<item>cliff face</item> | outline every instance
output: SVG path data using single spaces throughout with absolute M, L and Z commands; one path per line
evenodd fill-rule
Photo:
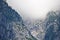
M 55 12 L 52 11 L 48 13 L 46 21 L 46 28 L 47 30 L 46 31 L 44 40 L 60 40 L 60 11 L 57 11 Z
M 22 24 L 22 17 L 21 19 L 20 14 L 19 16 L 17 12 L 14 11 L 16 10 L 14 10 L 10 7 L 9 7 L 7 3 L 2 0 L 1 2 L 0 0 L 0 40 L 8 40 L 13 39 L 15 35 L 14 34 L 13 30 L 13 26 L 12 22 L 21 22 Z
M 22 17 L 14 10 L 10 7 L 8 5 L 5 1 L 1 0 L 0 1 L 0 40 L 34 40 L 32 39 L 37 40 L 30 34 L 29 33 L 29 32 L 26 27 L 23 23 Z

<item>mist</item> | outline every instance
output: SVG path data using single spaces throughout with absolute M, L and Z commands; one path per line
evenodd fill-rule
M 7 4 L 13 8 L 11 9 L 15 9 L 22 17 L 23 19 L 27 18 L 26 19 L 32 18 L 30 19 L 40 19 L 38 18 L 44 19 L 49 11 L 53 11 L 60 10 L 60 0 L 8 0 L 5 2 L 9 3 Z

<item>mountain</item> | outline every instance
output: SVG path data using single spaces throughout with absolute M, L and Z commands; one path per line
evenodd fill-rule
M 46 31 L 45 35 L 44 40 L 60 40 L 60 11 L 55 11 L 57 12 L 52 11 L 48 13 L 46 20 Z
M 42 21 L 43 20 L 38 19 L 40 20 L 30 20 L 32 21 L 29 20 L 24 22 L 21 16 L 13 9 L 4 1 L 6 0 L 0 0 L 0 40 L 60 40 L 60 11 L 55 11 L 57 12 L 52 11 L 48 13 L 46 19 Z
M 3 0 L 0 0 L 0 40 L 38 40 L 32 36 L 30 32 L 26 27 L 23 22 L 22 17 L 13 9 Z

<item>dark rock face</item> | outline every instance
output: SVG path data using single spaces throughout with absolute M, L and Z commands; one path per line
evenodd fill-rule
M 0 2 L 0 40 L 8 40 L 12 39 L 13 40 L 14 36 L 15 36 L 13 30 L 13 26 L 11 25 L 14 25 L 9 23 L 16 22 L 19 21 L 17 22 L 22 22 L 22 17 L 21 19 L 20 14 L 19 16 L 17 12 L 14 11 L 16 10 L 14 10 L 10 7 L 9 7 L 7 3 L 6 4 L 3 0 L 1 1 Z
M 60 11 L 55 12 L 51 11 L 53 12 L 49 12 L 47 16 L 47 20 L 46 27 L 47 28 L 44 40 L 60 40 Z

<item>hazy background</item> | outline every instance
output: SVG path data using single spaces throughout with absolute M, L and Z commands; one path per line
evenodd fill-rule
M 10 6 L 18 12 L 22 17 L 23 19 L 27 18 L 26 19 L 32 18 L 30 19 L 37 19 L 42 18 L 43 20 L 46 16 L 46 15 L 48 12 L 53 10 L 54 11 L 59 10 L 60 8 L 60 0 L 7 0 L 7 2 L 9 5 Z

